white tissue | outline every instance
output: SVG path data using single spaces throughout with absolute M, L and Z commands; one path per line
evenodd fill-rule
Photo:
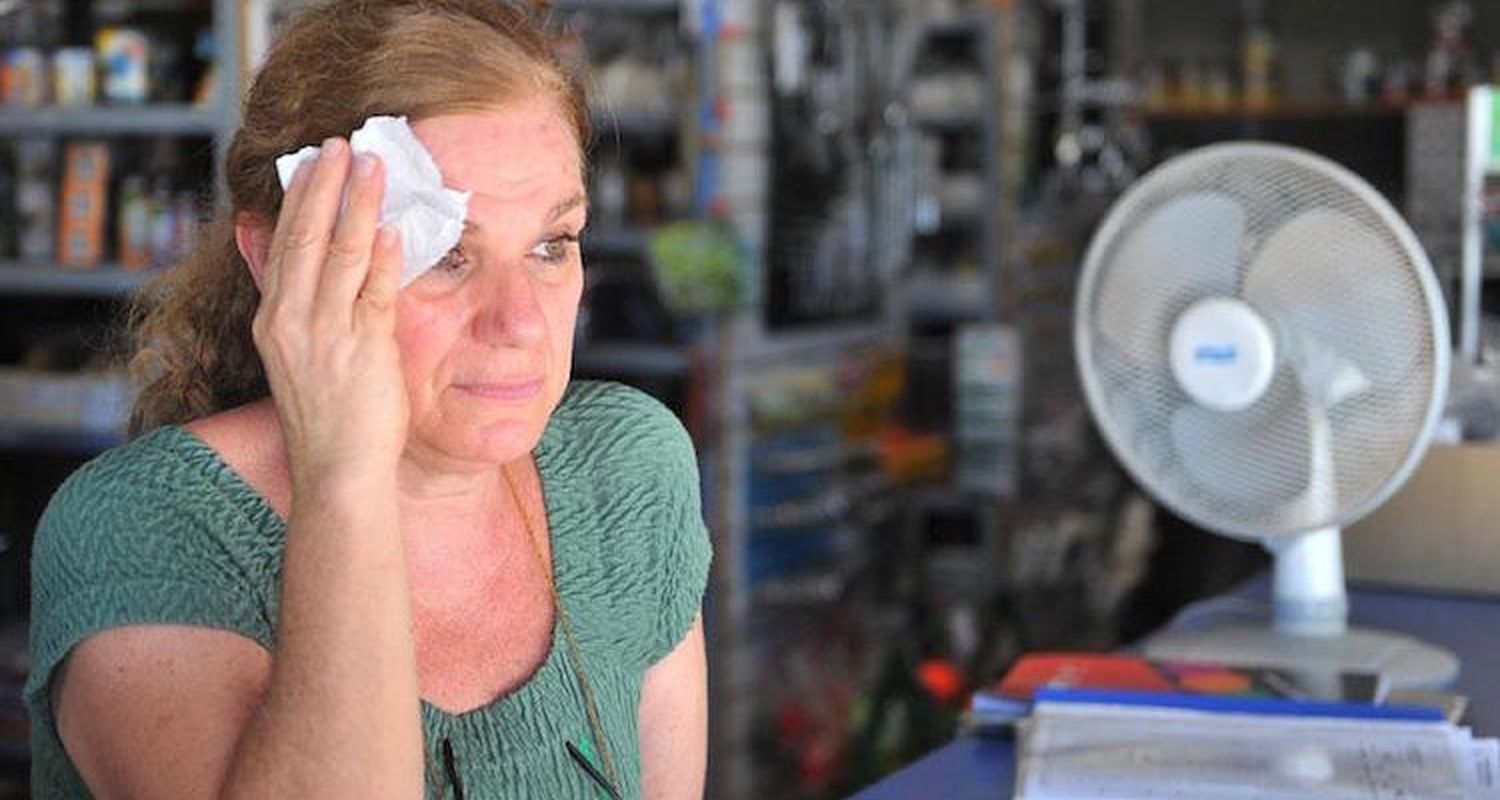
M 462 236 L 470 192 L 450 189 L 443 185 L 440 172 L 428 151 L 414 135 L 405 117 L 373 116 L 351 135 L 350 140 L 354 153 L 374 153 L 380 157 L 385 168 L 386 185 L 379 216 L 380 223 L 394 228 L 399 234 L 403 253 L 400 284 L 403 288 L 435 264 L 457 244 Z M 275 164 L 282 187 L 286 189 L 299 166 L 318 155 L 320 147 L 308 146 L 277 158 Z

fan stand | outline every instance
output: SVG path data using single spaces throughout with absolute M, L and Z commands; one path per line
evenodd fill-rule
M 1312 675 L 1334 676 L 1338 671 L 1378 672 L 1389 689 L 1442 689 L 1452 683 L 1459 673 L 1459 659 L 1450 651 L 1398 633 L 1347 627 L 1348 606 L 1343 574 L 1340 529 L 1326 528 L 1266 544 L 1274 557 L 1273 624 L 1234 624 L 1165 631 L 1146 641 L 1144 651 L 1152 659 L 1279 667 Z

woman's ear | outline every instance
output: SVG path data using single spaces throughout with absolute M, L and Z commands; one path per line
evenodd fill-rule
M 264 219 L 258 215 L 247 212 L 241 212 L 235 216 L 235 241 L 239 252 L 248 266 L 257 289 L 264 292 L 264 273 L 273 233 L 272 226 Z

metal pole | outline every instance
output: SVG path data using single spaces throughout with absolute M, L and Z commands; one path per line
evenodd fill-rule
M 1479 355 L 1480 292 L 1482 280 L 1483 258 L 1484 182 L 1489 165 L 1494 116 L 1492 110 L 1494 91 L 1488 87 L 1474 87 L 1469 92 L 1467 108 L 1468 113 L 1465 184 L 1464 189 L 1462 271 L 1459 310 L 1459 351 L 1462 361 L 1471 364 L 1477 363 Z

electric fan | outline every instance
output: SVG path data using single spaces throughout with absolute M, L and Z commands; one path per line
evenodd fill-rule
M 1234 143 L 1206 147 L 1172 159 L 1141 179 L 1115 204 L 1089 246 L 1076 300 L 1075 341 L 1078 364 L 1089 407 L 1109 445 L 1134 479 L 1173 512 L 1212 532 L 1262 542 L 1274 557 L 1272 623 L 1164 633 L 1146 644 L 1148 657 L 1273 665 L 1312 671 L 1377 670 L 1392 687 L 1437 687 L 1456 677 L 1459 662 L 1450 652 L 1392 633 L 1349 628 L 1340 529 L 1374 509 L 1401 485 L 1421 459 L 1441 412 L 1449 371 L 1449 332 L 1445 308 L 1428 260 L 1408 226 L 1375 190 L 1351 172 L 1319 156 L 1277 145 Z

